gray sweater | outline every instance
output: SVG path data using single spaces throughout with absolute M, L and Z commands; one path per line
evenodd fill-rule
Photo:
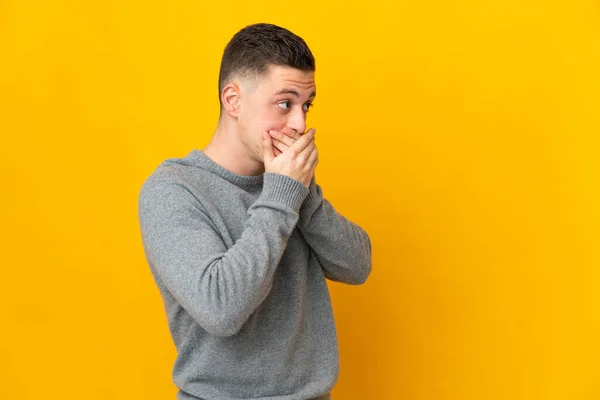
M 139 219 L 144 249 L 151 272 L 162 296 L 171 334 L 177 351 L 172 379 L 179 389 L 177 398 L 181 400 L 196 399 L 216 400 L 237 399 L 304 400 L 327 394 L 335 384 L 339 371 L 338 341 L 326 279 L 351 284 L 362 284 L 371 272 L 371 242 L 365 231 L 338 213 L 322 195 L 321 187 L 312 181 L 309 190 L 298 181 L 284 175 L 269 172 L 256 176 L 238 175 L 222 167 L 199 150 L 195 149 L 183 158 L 170 158 L 162 162 L 143 183 L 139 196 Z

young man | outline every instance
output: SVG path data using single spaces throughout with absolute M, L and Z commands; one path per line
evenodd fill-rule
M 139 216 L 144 248 L 151 271 L 162 296 L 172 336 L 178 353 L 173 370 L 179 400 L 205 399 L 210 400 L 251 399 L 292 400 L 327 399 L 338 377 L 339 363 L 337 337 L 326 279 L 351 284 L 362 284 L 371 272 L 371 242 L 365 231 L 338 213 L 324 197 L 313 176 L 318 159 L 314 128 L 305 132 L 306 114 L 316 94 L 314 77 L 315 61 L 304 40 L 284 28 L 268 24 L 255 24 L 240 30 L 226 46 L 221 65 L 219 83 L 221 116 L 211 141 L 202 151 L 195 149 L 182 158 L 170 158 L 162 162 L 143 184 L 139 198 Z

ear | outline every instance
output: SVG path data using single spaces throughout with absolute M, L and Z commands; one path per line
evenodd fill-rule
M 221 93 L 221 98 L 223 106 L 227 113 L 234 118 L 237 118 L 239 114 L 240 100 L 240 88 L 239 84 L 235 83 L 228 83 L 223 89 Z

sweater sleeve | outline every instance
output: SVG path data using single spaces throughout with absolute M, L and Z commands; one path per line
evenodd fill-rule
M 166 182 L 143 185 L 139 198 L 139 217 L 144 250 L 150 264 L 170 293 L 203 329 L 216 336 L 231 336 L 238 332 L 244 323 L 270 292 L 274 273 L 284 251 L 288 240 L 299 219 L 299 209 L 308 192 L 301 183 L 286 176 L 273 173 L 265 173 L 262 192 L 259 198 L 249 207 L 242 234 L 232 247 L 227 248 L 209 215 L 195 197 L 180 183 Z
M 359 226 L 346 218 L 335 210 L 329 201 L 323 197 L 322 190 L 313 177 L 310 186 L 309 193 L 300 210 L 300 215 L 298 227 L 307 242 L 317 257 L 324 271 L 326 277 L 331 280 L 349 284 L 361 284 L 365 282 L 371 272 L 372 266 L 371 241 L 367 233 Z

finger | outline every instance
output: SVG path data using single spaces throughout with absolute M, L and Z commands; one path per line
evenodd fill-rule
M 272 144 L 272 140 L 270 135 L 266 132 L 263 132 L 263 138 L 262 142 L 263 146 L 263 159 L 265 163 L 270 162 L 272 161 L 275 156 Z
M 313 139 L 315 134 L 315 130 L 316 129 L 312 128 L 308 131 L 297 140 L 296 141 L 291 147 L 290 145 L 290 149 L 294 149 L 298 154 L 304 151 L 309 144 L 314 143 Z
M 286 127 L 283 128 L 282 132 L 286 135 L 294 140 L 294 141 L 298 139 L 302 136 L 302 133 L 300 133 L 294 129 L 286 126 Z
M 292 146 L 292 145 L 295 141 L 295 139 L 294 139 L 280 131 L 274 130 L 270 130 L 269 133 L 272 138 L 278 141 L 283 143 L 288 147 Z
M 273 143 L 273 147 L 281 153 L 282 152 L 283 152 L 289 148 L 287 145 L 277 140 L 273 139 L 272 142 Z
M 308 164 L 310 169 L 310 174 L 314 180 L 314 176 L 316 168 L 318 164 L 318 152 L 316 148 L 315 148 L 309 157 L 307 164 Z
M 300 153 L 297 154 L 302 155 L 307 160 L 313 151 L 316 147 L 314 140 L 310 142 L 309 143 Z
M 308 164 L 314 167 L 318 164 L 318 151 L 316 147 L 316 145 L 313 150 L 310 154 L 307 161 Z

